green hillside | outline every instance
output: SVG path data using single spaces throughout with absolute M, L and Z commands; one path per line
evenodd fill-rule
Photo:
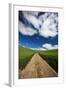
M 47 51 L 39 50 L 34 50 L 27 48 L 25 48 L 21 46 L 19 46 L 19 68 L 20 70 L 24 69 L 27 64 L 30 60 L 32 56 L 36 53 L 37 53 L 45 60 L 46 60 L 51 67 L 54 68 L 55 71 L 58 72 L 58 50 L 57 49 L 53 50 L 45 50 Z

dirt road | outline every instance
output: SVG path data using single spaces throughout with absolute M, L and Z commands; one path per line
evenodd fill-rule
M 26 65 L 25 70 L 24 68 L 21 72 L 20 70 L 20 76 L 21 80 L 23 78 L 37 78 L 50 77 L 57 77 L 57 73 L 53 70 L 55 69 L 51 69 L 53 68 L 44 60 L 43 61 L 42 57 L 37 53 L 35 54 L 34 55 L 31 59 L 29 63 Z

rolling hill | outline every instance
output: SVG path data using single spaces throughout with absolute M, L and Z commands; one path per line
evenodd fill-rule
M 29 62 L 34 54 L 37 53 L 51 66 L 58 74 L 58 50 L 57 49 L 53 50 L 45 50 L 47 51 L 39 50 L 34 50 L 27 48 L 24 47 L 19 45 L 19 70 L 23 70 L 25 67 Z

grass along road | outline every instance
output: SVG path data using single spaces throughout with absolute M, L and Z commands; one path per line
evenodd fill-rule
M 28 78 L 37 78 L 50 77 L 57 77 L 58 76 L 54 69 L 44 60 L 43 59 L 37 52 L 36 55 L 35 53 L 29 62 L 23 70 L 20 70 L 19 74 L 19 78 L 21 79 L 25 78 L 23 79 Z

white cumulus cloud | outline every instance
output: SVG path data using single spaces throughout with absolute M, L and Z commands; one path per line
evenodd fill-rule
M 34 12 L 28 13 L 30 12 L 23 12 L 24 15 L 27 20 L 34 25 L 35 28 L 39 29 L 39 25 L 41 24 L 41 20 L 35 17 L 38 13 L 39 12 Z
M 19 30 L 22 34 L 31 36 L 37 33 L 37 31 L 32 28 L 28 27 L 25 27 L 24 24 L 22 24 L 19 20 L 19 25 L 18 26 Z
M 38 29 L 36 30 L 33 28 L 29 26 L 30 27 L 24 27 L 26 26 L 19 21 L 19 30 L 22 34 L 27 35 L 33 35 L 38 33 L 39 31 L 39 35 L 45 37 L 45 38 L 52 37 L 56 36 L 58 33 L 58 29 L 57 31 L 58 27 L 57 29 L 58 25 L 58 18 L 57 14 L 49 12 L 45 12 L 45 13 L 39 16 L 39 18 L 35 17 L 37 16 L 39 12 L 29 11 L 24 11 L 23 14 L 24 16 L 28 21 L 29 22 L 36 28 Z M 41 26 L 41 27 L 40 28 L 40 26 Z
M 56 28 L 57 25 L 58 24 L 53 21 L 56 20 L 57 22 L 57 18 L 55 17 L 58 17 L 54 15 L 56 14 L 50 14 L 50 15 L 47 19 L 45 14 L 45 18 L 43 15 L 43 21 L 44 19 L 42 26 L 40 30 L 40 35 L 47 38 L 49 37 L 53 37 L 57 35 L 58 34 L 57 31 L 57 26 Z M 48 14 L 48 13 L 47 12 L 47 14 Z
M 42 47 L 49 50 L 52 49 L 57 49 L 58 47 L 58 45 L 54 45 L 46 43 L 42 45 Z

